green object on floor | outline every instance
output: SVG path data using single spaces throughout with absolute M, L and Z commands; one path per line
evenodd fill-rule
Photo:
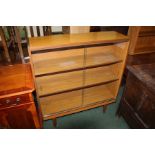
M 124 129 L 128 129 L 129 127 L 123 118 L 121 117 L 116 116 L 116 112 L 118 108 L 123 91 L 123 88 L 125 87 L 121 87 L 119 91 L 119 92 L 116 103 L 113 103 L 108 106 L 106 111 L 104 114 L 103 109 L 103 107 L 100 107 L 84 111 L 77 113 L 72 114 L 57 118 L 57 127 L 55 128 L 53 125 L 52 120 L 50 120 L 44 121 L 44 129 Z

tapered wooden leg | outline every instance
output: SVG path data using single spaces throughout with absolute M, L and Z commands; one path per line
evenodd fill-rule
M 57 119 L 55 118 L 53 118 L 53 126 L 56 127 L 57 125 Z
M 103 108 L 103 112 L 106 112 L 107 108 L 107 105 L 104 105 Z

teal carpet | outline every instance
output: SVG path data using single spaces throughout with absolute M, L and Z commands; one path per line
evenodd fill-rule
M 123 91 L 123 87 L 121 87 L 119 91 L 119 92 L 116 103 L 114 103 L 108 106 L 106 111 L 104 114 L 103 109 L 103 107 L 93 108 L 95 109 L 88 110 L 70 115 L 65 116 L 63 117 L 57 118 L 57 129 L 128 129 L 129 127 L 123 118 L 121 116 L 120 118 L 115 115 L 118 108 Z M 53 125 L 52 120 L 47 120 L 49 121 L 44 121 L 44 125 L 43 123 L 45 129 L 55 129 L 55 127 Z

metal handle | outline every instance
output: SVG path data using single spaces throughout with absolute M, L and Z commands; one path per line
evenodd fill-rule
M 16 100 L 16 102 L 20 102 L 22 100 L 18 97 Z
M 7 104 L 10 103 L 10 99 L 7 99 L 6 102 Z

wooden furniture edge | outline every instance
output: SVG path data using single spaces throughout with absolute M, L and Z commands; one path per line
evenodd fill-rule
M 60 50 L 64 50 L 78 48 L 84 48 L 100 46 L 106 46 L 106 44 L 108 45 L 112 44 L 110 45 L 118 43 L 126 42 L 130 39 L 127 38 L 122 39 L 112 40 L 113 41 L 109 40 L 105 41 L 106 40 L 102 41 L 104 40 L 98 41 L 91 41 L 79 43 L 71 43 L 63 45 L 55 46 L 49 46 L 47 47 L 46 45 L 46 48 L 42 47 L 43 48 L 30 48 L 30 50 L 32 53 L 33 54 L 38 53 L 36 54 L 40 53 L 47 52 L 49 51 L 50 53 L 52 49 L 53 51 Z
M 115 99 L 111 99 L 110 101 L 106 101 L 102 102 L 104 101 L 94 104 L 95 103 L 85 106 L 76 108 L 68 110 L 69 111 L 61 111 L 63 112 L 52 114 L 54 115 L 43 116 L 43 120 L 53 119 L 56 118 L 67 115 L 79 112 L 86 110 L 88 110 L 96 107 L 103 106 L 109 104 L 111 104 L 117 100 Z
M 89 88 L 96 86 L 104 85 L 110 83 L 120 80 L 117 78 L 115 79 L 103 82 L 93 84 L 85 86 L 78 87 L 70 89 L 65 90 L 52 93 L 43 95 L 38 95 L 40 99 L 41 98 L 50 96 L 64 93 L 78 90 Z
M 63 71 L 52 72 L 40 74 L 36 74 L 35 77 L 41 77 L 45 76 L 54 75 L 62 73 L 67 73 L 76 71 L 83 70 L 91 69 L 100 67 L 109 66 L 115 64 L 121 63 L 122 62 L 121 58 L 120 60 L 112 61 L 114 62 L 104 63 L 99 65 L 95 65 L 83 67 L 72 69 L 63 70 Z

